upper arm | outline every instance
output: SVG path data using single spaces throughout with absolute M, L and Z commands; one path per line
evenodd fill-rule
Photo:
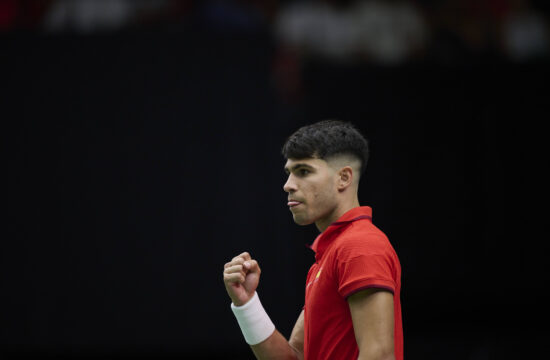
M 289 344 L 296 354 L 299 360 L 303 360 L 304 344 L 304 313 L 303 309 L 297 320 L 293 329 L 289 340 Z
M 353 294 L 347 298 L 351 314 L 355 336 L 359 349 L 359 357 L 366 359 L 374 358 L 379 359 L 394 359 L 394 307 L 393 294 L 387 290 L 376 288 L 370 288 Z

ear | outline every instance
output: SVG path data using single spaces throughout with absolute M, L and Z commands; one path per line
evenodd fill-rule
M 338 173 L 337 186 L 339 191 L 343 191 L 349 187 L 352 184 L 353 180 L 353 171 L 352 167 L 348 166 L 344 166 L 346 167 L 341 168 Z

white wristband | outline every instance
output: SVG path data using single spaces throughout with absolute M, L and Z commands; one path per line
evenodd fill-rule
M 265 340 L 275 331 L 275 327 L 268 315 L 265 311 L 261 303 L 257 292 L 255 292 L 252 298 L 248 302 L 241 306 L 236 306 L 231 302 L 231 308 L 238 322 L 246 342 L 250 345 L 255 345 Z

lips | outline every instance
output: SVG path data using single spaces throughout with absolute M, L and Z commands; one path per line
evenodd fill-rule
M 292 208 L 293 207 L 294 207 L 301 204 L 301 202 L 296 200 L 288 200 L 288 201 L 287 205 Z

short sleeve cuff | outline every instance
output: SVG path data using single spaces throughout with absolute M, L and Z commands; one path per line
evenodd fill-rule
M 338 289 L 339 293 L 342 297 L 346 298 L 359 291 L 372 288 L 377 288 L 389 291 L 392 293 L 395 293 L 395 283 L 392 281 L 384 279 L 363 279 L 344 284 Z

